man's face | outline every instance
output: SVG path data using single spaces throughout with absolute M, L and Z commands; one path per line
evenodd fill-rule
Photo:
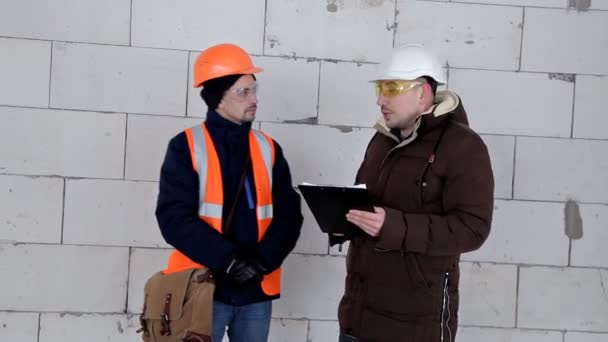
M 377 103 L 380 107 L 382 113 L 388 128 L 393 129 L 408 129 L 413 127 L 417 118 L 423 110 L 421 110 L 421 100 L 423 89 L 423 83 L 419 81 L 385 80 L 377 82 L 377 90 L 378 94 Z
M 252 75 L 243 75 L 226 91 L 217 109 L 217 112 L 227 119 L 238 124 L 254 121 L 257 108 L 257 84 Z

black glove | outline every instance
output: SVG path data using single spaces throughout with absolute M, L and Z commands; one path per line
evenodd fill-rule
M 257 283 L 262 281 L 264 274 L 268 273 L 268 270 L 256 260 L 251 258 L 235 258 L 231 263 L 227 270 L 228 275 L 236 284 L 241 285 L 245 285 L 249 283 Z

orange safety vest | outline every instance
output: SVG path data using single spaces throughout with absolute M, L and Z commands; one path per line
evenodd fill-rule
M 199 217 L 217 231 L 222 234 L 222 217 L 224 201 L 222 175 L 218 155 L 207 128 L 204 123 L 185 130 L 194 170 L 199 174 Z M 258 242 L 261 241 L 272 221 L 273 215 L 272 188 L 272 168 L 276 156 L 272 139 L 260 131 L 251 129 L 249 136 L 249 147 L 253 170 L 256 195 L 256 213 L 258 229 Z M 167 269 L 162 272 L 166 274 L 193 268 L 202 268 L 201 264 L 196 263 L 182 253 L 176 250 L 170 255 Z M 265 276 L 261 284 L 263 292 L 269 296 L 280 294 L 280 285 L 281 273 L 280 268 Z

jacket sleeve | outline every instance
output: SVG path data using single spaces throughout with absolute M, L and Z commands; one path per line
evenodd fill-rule
M 233 245 L 214 229 L 198 217 L 199 193 L 199 182 L 197 172 L 193 169 L 185 133 L 181 132 L 170 141 L 161 170 L 159 189 L 156 211 L 156 217 L 162 234 L 165 240 L 171 245 L 194 261 L 217 271 L 222 271 L 227 268 L 235 253 Z
M 493 202 L 494 182 L 490 159 L 485 145 L 479 136 L 475 135 L 460 142 L 455 154 L 451 155 L 443 190 L 443 200 L 444 214 L 406 213 L 390 208 L 386 208 L 386 217 L 377 244 L 378 248 L 393 250 L 399 250 L 436 256 L 461 254 L 478 249 L 489 235 L 493 210 Z
M 262 264 L 270 270 L 274 270 L 280 267 L 282 263 L 295 246 L 301 230 L 303 219 L 301 212 L 301 200 L 299 195 L 292 186 L 291 176 L 288 164 L 278 143 L 274 142 L 275 148 L 275 164 L 273 168 L 273 218 L 272 222 L 263 238 L 258 245 L 256 251 L 258 256 L 261 260 Z

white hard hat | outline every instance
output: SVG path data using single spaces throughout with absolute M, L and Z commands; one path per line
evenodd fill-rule
M 440 85 L 446 84 L 446 79 L 445 74 L 441 64 L 438 59 L 420 44 L 411 44 L 395 48 L 386 60 L 380 66 L 380 72 L 378 77 L 372 81 L 385 80 L 413 80 L 425 76 L 431 77 Z

